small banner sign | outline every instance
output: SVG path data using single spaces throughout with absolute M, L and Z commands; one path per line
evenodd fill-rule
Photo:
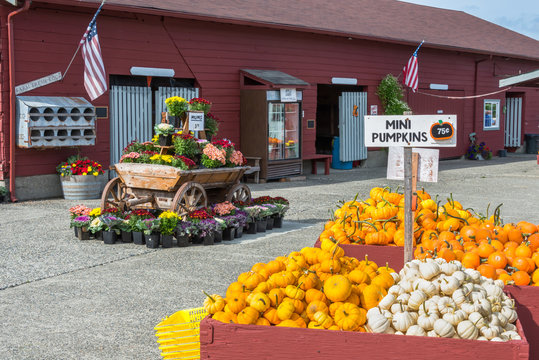
M 192 131 L 204 131 L 204 112 L 200 111 L 201 112 L 194 111 L 190 111 L 188 120 L 189 120 L 189 130 Z
M 50 84 L 54 82 L 62 80 L 62 76 L 61 72 L 58 72 L 41 78 L 15 87 L 15 94 L 18 95 L 40 87 Z
M 422 182 L 438 182 L 438 176 L 439 150 L 435 149 L 413 148 L 411 152 L 419 154 L 418 173 L 418 180 Z M 403 147 L 389 147 L 388 158 L 387 179 L 398 180 L 404 180 L 404 154 Z
M 457 115 L 435 114 L 437 115 L 395 115 L 373 116 L 365 116 L 365 145 L 369 147 L 392 147 L 396 146 L 431 147 L 456 147 Z

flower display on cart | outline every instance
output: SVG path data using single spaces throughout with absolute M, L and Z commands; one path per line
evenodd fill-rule
M 84 175 L 97 176 L 101 174 L 104 174 L 104 170 L 102 169 L 102 165 L 85 157 L 80 157 L 77 155 L 68 158 L 66 162 L 59 164 L 56 169 L 57 171 L 62 177 L 74 175 Z
M 192 111 L 203 111 L 206 115 L 210 111 L 212 103 L 205 99 L 201 98 L 194 98 L 189 101 L 189 110 Z
M 137 153 L 142 153 L 146 151 L 157 151 L 157 149 L 151 141 L 147 141 L 141 143 L 136 140 L 134 140 L 123 149 L 122 154 L 126 154 L 134 152 Z
M 136 163 L 137 161 L 141 156 L 141 154 L 137 152 L 130 152 L 130 153 L 122 155 L 120 159 L 120 162 L 123 163 Z
M 171 116 L 176 116 L 180 117 L 188 110 L 189 106 L 189 102 L 185 99 L 181 97 L 175 96 L 166 99 L 165 102 L 168 112 Z
M 215 146 L 211 143 L 209 143 L 204 147 L 202 155 L 201 162 L 206 168 L 215 168 L 223 166 L 226 164 L 226 152 L 224 149 L 220 149 Z

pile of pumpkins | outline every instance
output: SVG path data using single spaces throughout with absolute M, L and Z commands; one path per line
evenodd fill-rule
M 502 280 L 505 284 L 528 285 L 539 285 L 539 230 L 537 225 L 526 221 L 503 224 L 500 217 L 500 205 L 495 210 L 493 216 L 485 216 L 463 206 L 451 196 L 443 205 L 423 190 L 417 192 L 417 208 L 415 212 L 413 225 L 414 257 L 420 259 L 439 257 L 449 261 L 458 260 L 467 268 L 478 270 L 484 277 Z M 371 190 L 367 199 L 363 200 L 356 198 L 343 204 L 335 211 L 331 220 L 327 222 L 320 236 L 321 241 L 327 240 L 341 244 L 350 244 L 404 246 L 404 195 L 387 188 L 376 187 Z
M 330 241 L 323 244 L 322 248 L 307 247 L 298 252 L 293 252 L 285 257 L 279 257 L 267 263 L 258 263 L 252 266 L 250 271 L 240 274 L 235 282 L 229 284 L 225 297 L 215 294 L 207 296 L 204 302 L 205 309 L 214 319 L 227 323 L 250 324 L 366 332 L 367 310 L 377 306 L 380 300 L 387 294 L 387 290 L 393 285 L 398 274 L 386 265 L 381 267 L 367 258 L 361 261 L 357 259 L 344 256 L 343 249 Z
M 390 287 L 387 294 L 378 304 L 367 312 L 367 328 L 374 333 L 385 333 L 405 335 L 485 340 L 496 341 L 521 340 L 514 323 L 517 319 L 517 313 L 514 308 L 514 301 L 503 292 L 504 282 L 485 278 L 476 270 L 464 268 L 460 262 L 456 261 L 447 262 L 441 258 L 432 259 L 428 258 L 424 260 L 413 260 L 405 265 L 398 275 L 396 284 Z

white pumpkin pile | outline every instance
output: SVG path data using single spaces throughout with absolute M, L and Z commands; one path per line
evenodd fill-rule
M 378 306 L 370 309 L 367 313 L 367 328 L 375 333 L 470 339 L 497 341 L 521 340 L 514 323 L 517 319 L 517 313 L 514 307 L 514 301 L 503 292 L 503 281 L 485 278 L 476 270 L 464 268 L 460 262 L 456 261 L 447 262 L 442 258 L 421 260 L 413 260 L 407 263 L 399 273 L 392 273 L 396 284 L 389 288 L 388 293 L 380 302 Z

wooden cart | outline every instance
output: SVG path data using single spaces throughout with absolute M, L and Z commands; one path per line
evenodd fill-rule
M 215 202 L 240 200 L 248 202 L 251 198 L 251 194 L 247 185 L 239 182 L 248 167 L 184 170 L 165 165 L 126 163 L 115 164 L 113 168 L 119 176 L 108 182 L 104 189 L 101 200 L 101 209 L 112 206 L 120 208 L 122 211 L 140 208 L 149 209 L 170 210 L 182 215 L 201 207 L 207 206 L 209 200 Z

